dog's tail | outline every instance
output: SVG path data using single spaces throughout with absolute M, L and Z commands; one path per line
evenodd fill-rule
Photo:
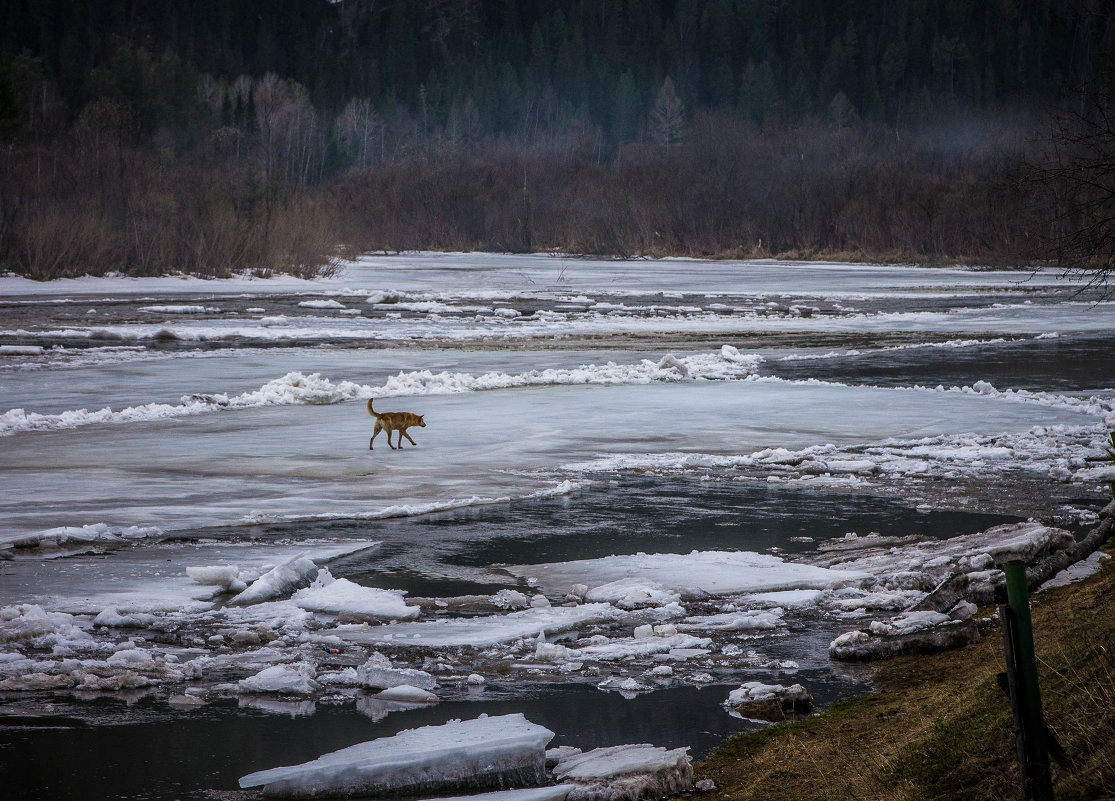
M 369 398 L 366 405 L 368 413 L 373 416 L 378 418 L 378 414 L 374 412 L 373 405 L 373 399 Z

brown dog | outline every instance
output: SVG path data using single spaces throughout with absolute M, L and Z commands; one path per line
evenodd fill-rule
M 413 445 L 417 445 L 407 432 L 407 428 L 413 426 L 426 427 L 423 416 L 408 412 L 398 412 L 376 413 L 373 408 L 373 400 L 369 399 L 367 403 L 367 409 L 370 415 L 376 418 L 373 434 L 369 442 L 369 449 L 373 449 L 374 440 L 381 430 L 386 430 L 388 444 L 393 450 L 397 447 L 391 443 L 391 432 L 398 431 L 398 448 L 401 449 L 402 438 L 406 437 Z

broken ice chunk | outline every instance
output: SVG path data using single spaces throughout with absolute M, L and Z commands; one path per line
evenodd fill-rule
M 794 684 L 787 687 L 780 684 L 770 686 L 759 681 L 746 682 L 735 690 L 731 691 L 725 704 L 747 718 L 772 722 L 785 720 L 788 713 L 806 713 L 812 709 L 813 699 L 809 692 L 800 684 Z
M 546 780 L 544 750 L 555 733 L 527 721 L 520 713 L 404 730 L 395 736 L 373 740 L 323 755 L 314 761 L 252 773 L 239 779 L 240 788 L 263 786 L 266 797 L 300 798 L 361 795 L 416 796 L 443 791 L 460 792 L 518 785 L 538 785 Z
M 559 780 L 574 782 L 576 788 L 567 795 L 567 801 L 639 801 L 643 799 L 655 799 L 690 791 L 693 784 L 693 773 L 687 747 L 670 750 L 645 744 L 605 747 L 563 758 L 554 766 L 553 775 Z
M 985 550 L 994 560 L 996 565 L 1003 565 L 1012 561 L 1022 561 L 1029 564 L 1041 552 L 1059 550 L 1071 547 L 1074 543 L 1073 535 L 1064 529 L 1048 527 L 1036 522 L 999 525 L 987 530 L 984 535 L 994 540 Z
M 533 638 L 541 631 L 556 633 L 591 623 L 601 622 L 619 617 L 621 613 L 609 604 L 588 604 L 576 607 L 554 607 L 532 608 L 510 614 L 374 626 L 339 626 L 334 632 L 343 639 L 360 644 L 381 645 L 395 644 L 405 640 L 408 646 L 439 647 L 485 647 L 528 637 Z
M 241 690 L 247 692 L 284 694 L 291 695 L 309 695 L 321 687 L 314 679 L 314 670 L 309 664 L 302 663 L 297 665 L 276 665 L 266 668 L 253 676 L 239 681 L 238 685 Z
M 357 683 L 373 688 L 386 689 L 402 685 L 408 685 L 425 690 L 430 690 L 436 688 L 436 679 L 429 673 L 418 669 L 393 667 L 389 659 L 379 652 L 374 652 L 363 665 L 359 666 L 356 671 Z
M 334 579 L 327 569 L 321 569 L 311 585 L 294 593 L 291 599 L 300 607 L 309 611 L 333 613 L 345 613 L 383 619 L 412 619 L 419 615 L 419 607 L 407 605 L 404 600 L 405 592 L 398 590 L 387 590 L 359 585 L 347 579 Z
M 213 566 L 195 566 L 187 567 L 185 573 L 198 584 L 205 585 L 219 586 L 228 591 L 242 592 L 246 587 L 243 582 L 239 580 L 240 572 L 239 567 L 232 565 L 217 565 Z
M 827 589 L 868 577 L 868 573 L 843 569 L 829 569 L 785 561 L 778 557 L 750 552 L 694 551 L 688 554 L 642 554 L 546 564 L 505 566 L 509 573 L 527 579 L 535 578 L 547 593 L 558 594 L 575 582 L 591 582 L 596 588 L 588 593 L 585 600 L 594 600 L 605 587 L 624 589 L 623 593 L 616 601 L 627 598 L 633 583 L 641 584 L 644 592 L 653 587 L 680 595 L 682 599 L 741 593 L 769 592 L 796 589 Z M 620 583 L 626 579 L 632 580 L 625 585 Z
M 648 606 L 659 606 L 680 601 L 680 595 L 656 582 L 633 577 L 626 577 L 597 586 L 584 594 L 585 601 L 614 603 L 622 608 L 631 609 Z
M 376 697 L 381 700 L 395 701 L 408 703 L 429 704 L 437 703 L 440 699 L 435 694 L 408 684 L 399 684 L 378 693 Z
M 317 565 L 305 555 L 299 555 L 279 565 L 263 575 L 255 581 L 246 589 L 228 602 L 230 606 L 247 606 L 287 596 L 295 590 L 308 585 L 318 573 Z

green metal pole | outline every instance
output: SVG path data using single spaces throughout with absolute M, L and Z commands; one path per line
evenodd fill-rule
M 1016 655 L 1019 673 L 1018 680 L 1024 702 L 1023 715 L 1025 727 L 1026 748 L 1029 765 L 1028 776 L 1032 783 L 1033 798 L 1039 801 L 1052 801 L 1053 797 L 1049 760 L 1045 741 L 1042 711 L 1029 602 L 1025 562 L 1013 561 L 1002 567 L 1005 574 L 1008 605 L 1013 613 L 1016 637 Z

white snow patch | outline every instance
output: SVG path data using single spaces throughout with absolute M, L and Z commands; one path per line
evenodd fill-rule
M 1085 559 L 1067 567 L 1042 584 L 1036 591 L 1039 592 L 1083 580 L 1099 572 L 1102 568 L 1102 561 L 1111 557 L 1102 551 L 1095 551 Z

